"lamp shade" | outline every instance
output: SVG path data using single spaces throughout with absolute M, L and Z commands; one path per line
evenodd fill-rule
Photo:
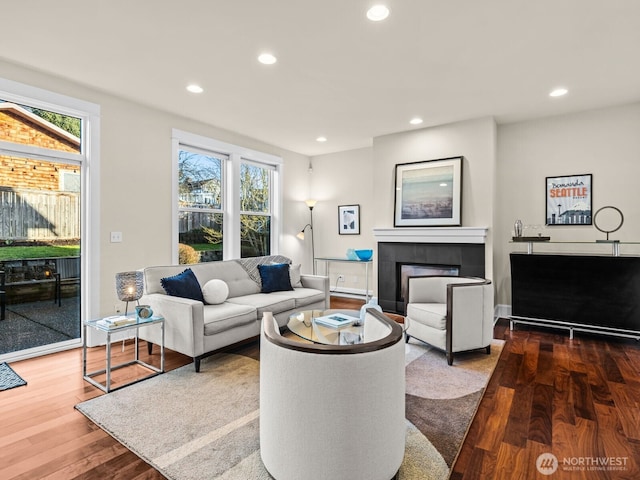
M 129 272 L 116 273 L 116 289 L 118 297 L 120 300 L 125 302 L 136 301 L 143 295 L 143 271 L 131 271 Z

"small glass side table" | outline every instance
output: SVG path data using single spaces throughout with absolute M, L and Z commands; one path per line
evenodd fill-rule
M 160 374 L 164 372 L 164 368 L 165 354 L 164 350 L 165 330 L 165 319 L 160 316 L 153 316 L 149 318 L 138 318 L 134 313 L 126 316 L 133 321 L 132 323 L 110 328 L 100 324 L 100 319 L 83 321 L 83 377 L 86 381 L 107 393 L 152 377 Z M 153 366 L 139 359 L 139 340 L 138 329 L 143 327 L 147 328 L 154 325 L 158 325 L 161 329 L 160 358 L 160 368 Z M 87 346 L 86 342 L 87 334 L 87 327 L 107 333 L 106 348 L 106 365 L 105 369 L 95 371 L 91 372 L 87 372 Z M 127 331 L 135 328 L 135 356 L 134 360 L 113 365 L 111 361 L 111 337 L 113 333 Z M 111 385 L 111 371 L 135 364 L 140 365 L 150 370 L 150 374 L 114 388 Z M 93 377 L 106 373 L 106 379 L 104 384 L 96 381 Z

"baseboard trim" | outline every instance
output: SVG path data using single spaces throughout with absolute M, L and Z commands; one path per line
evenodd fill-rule
M 498 319 L 503 318 L 509 318 L 511 315 L 512 310 L 512 306 L 507 304 L 499 304 L 495 306 L 494 311 L 494 324 L 496 323 Z

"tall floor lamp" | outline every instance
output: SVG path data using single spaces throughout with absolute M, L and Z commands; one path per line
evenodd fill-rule
M 304 240 L 305 236 L 305 230 L 309 227 L 311 234 L 312 261 L 313 272 L 314 276 L 316 274 L 315 253 L 314 247 L 313 224 L 313 209 L 316 203 L 316 200 L 306 200 L 305 202 L 308 207 L 310 211 L 310 223 L 306 224 L 300 232 L 296 235 L 300 240 Z

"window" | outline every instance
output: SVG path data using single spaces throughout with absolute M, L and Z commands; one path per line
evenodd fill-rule
M 243 162 L 240 169 L 240 193 L 241 253 L 242 257 L 270 255 L 271 235 L 271 175 L 272 169 L 265 165 Z
M 279 234 L 279 216 L 281 201 L 280 184 L 279 180 L 282 167 L 282 158 L 184 132 L 173 130 L 173 144 L 175 163 L 176 232 L 175 263 L 193 263 L 243 257 L 267 255 L 277 251 Z
M 223 220 L 224 166 L 228 160 L 228 156 L 200 150 L 195 148 L 181 145 L 178 151 L 178 204 L 179 263 L 196 263 L 200 261 L 208 261 L 221 260 L 223 255 Z

